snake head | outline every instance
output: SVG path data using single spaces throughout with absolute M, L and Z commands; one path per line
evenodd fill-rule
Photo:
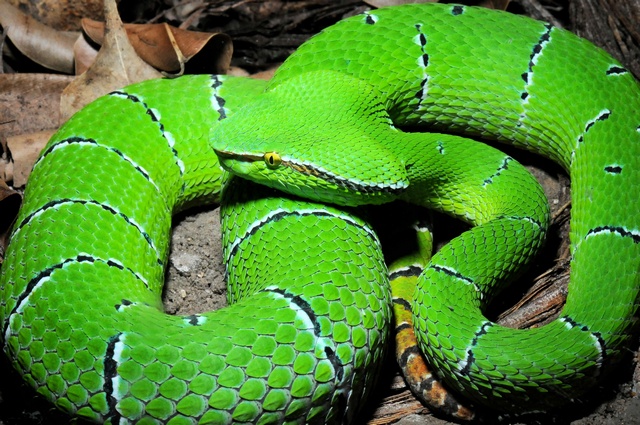
M 398 160 L 388 146 L 393 138 L 394 129 L 373 88 L 359 80 L 332 72 L 310 72 L 290 79 L 264 93 L 257 99 L 220 123 L 212 135 L 212 146 L 223 168 L 243 178 L 298 196 L 322 202 L 349 206 L 384 203 L 395 199 L 409 186 L 404 162 Z

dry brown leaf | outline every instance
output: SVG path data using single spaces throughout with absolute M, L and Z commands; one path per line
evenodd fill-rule
M 477 6 L 479 6 L 491 9 L 502 10 L 506 10 L 506 9 L 510 2 L 510 0 L 484 0 Z
M 74 45 L 75 71 L 75 75 L 80 75 L 87 71 L 87 70 L 95 61 L 98 53 L 98 49 L 96 48 L 94 44 L 89 43 L 85 37 L 79 37 Z
M 58 31 L 39 22 L 8 3 L 4 0 L 0 0 L 0 24 L 4 29 L 7 37 L 20 52 L 33 61 L 47 68 L 69 74 L 73 72 L 73 45 L 80 34 Z
M 437 2 L 440 0 L 364 0 L 364 3 L 368 4 L 374 7 L 379 8 L 400 5 L 404 4 L 423 3 L 428 3 Z
M 11 154 L 12 159 L 12 163 L 5 168 L 4 180 L 11 183 L 15 187 L 23 187 L 26 183 L 33 166 L 43 148 L 56 130 L 52 129 L 38 132 L 19 135 L 8 137 L 6 142 L 7 148 Z
M 98 20 L 103 19 L 103 0 L 40 0 L 36 1 L 30 0 L 6 0 L 11 4 L 35 19 L 44 24 L 58 30 L 80 30 L 80 17 L 90 17 Z
M 275 65 L 277 66 L 270 67 L 270 68 L 260 72 L 255 73 L 251 75 L 251 78 L 266 80 L 270 80 L 278 69 L 279 65 Z
M 38 131 L 45 129 L 55 129 L 61 124 L 61 120 L 57 112 L 59 107 L 60 96 L 64 88 L 72 81 L 73 77 L 69 76 L 50 74 L 0 74 L 0 140 L 12 135 Z
M 0 263 L 4 258 L 4 252 L 7 245 L 11 226 L 15 220 L 22 202 L 22 197 L 18 192 L 6 185 L 6 182 L 0 180 Z
M 160 70 L 173 73 L 177 72 L 182 73 L 186 62 L 200 52 L 209 62 L 203 72 L 212 73 L 225 73 L 229 66 L 232 53 L 232 45 L 230 37 L 225 34 L 217 33 L 210 33 L 184 30 L 162 23 L 160 24 L 125 24 L 124 27 L 137 54 L 148 63 Z M 97 44 L 101 44 L 104 37 L 104 24 L 90 19 L 82 19 L 84 32 Z
M 61 93 L 74 77 L 61 75 L 45 74 L 1 74 L 0 79 L 0 116 L 3 120 L 0 124 L 0 142 L 4 153 L 0 161 L 0 180 L 17 187 L 24 186 L 33 164 L 41 148 L 46 142 L 48 138 L 60 125 L 60 118 L 58 113 Z M 27 137 L 18 135 L 30 133 Z M 21 141 L 26 138 L 25 142 Z
M 227 72 L 227 75 L 239 77 L 249 77 L 250 73 L 245 69 L 240 67 L 238 67 L 231 65 L 233 66 L 230 66 Z
M 115 0 L 105 0 L 106 31 L 104 43 L 97 56 L 95 61 L 87 71 L 78 77 L 64 90 L 60 106 L 61 116 L 66 119 L 91 101 L 111 91 L 136 82 L 163 77 L 160 73 L 140 59 L 129 42 L 116 8 Z

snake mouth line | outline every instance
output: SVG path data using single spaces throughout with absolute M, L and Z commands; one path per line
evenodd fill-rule
M 244 162 L 254 162 L 263 160 L 263 155 L 254 154 L 248 153 L 236 153 L 228 151 L 213 148 L 215 154 L 222 160 L 230 160 Z
M 308 162 L 298 161 L 282 155 L 281 162 L 278 167 L 287 167 L 303 175 L 313 177 L 349 191 L 364 194 L 389 194 L 397 196 L 403 193 L 408 186 L 408 182 L 400 181 L 389 184 L 382 184 L 374 182 L 366 182 L 353 178 L 349 179 L 338 175 L 318 166 Z M 221 161 L 228 160 L 250 163 L 264 161 L 264 155 L 252 153 L 236 153 L 214 149 Z

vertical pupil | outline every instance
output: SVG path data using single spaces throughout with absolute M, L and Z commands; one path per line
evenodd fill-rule
M 269 155 L 268 159 L 270 164 L 272 165 L 274 164 L 273 155 Z

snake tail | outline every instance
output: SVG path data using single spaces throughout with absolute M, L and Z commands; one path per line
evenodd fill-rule
M 437 411 L 444 416 L 454 418 L 461 421 L 470 421 L 476 418 L 476 411 L 466 401 L 462 401 L 445 386 L 428 365 L 419 347 L 413 324 L 412 306 L 411 301 L 418 283 L 418 279 L 431 258 L 433 247 L 433 234 L 430 227 L 419 220 L 415 220 L 411 227 L 411 236 L 415 241 L 415 248 L 389 264 L 389 276 L 393 300 L 395 331 L 395 357 L 406 382 L 413 394 L 433 411 Z

